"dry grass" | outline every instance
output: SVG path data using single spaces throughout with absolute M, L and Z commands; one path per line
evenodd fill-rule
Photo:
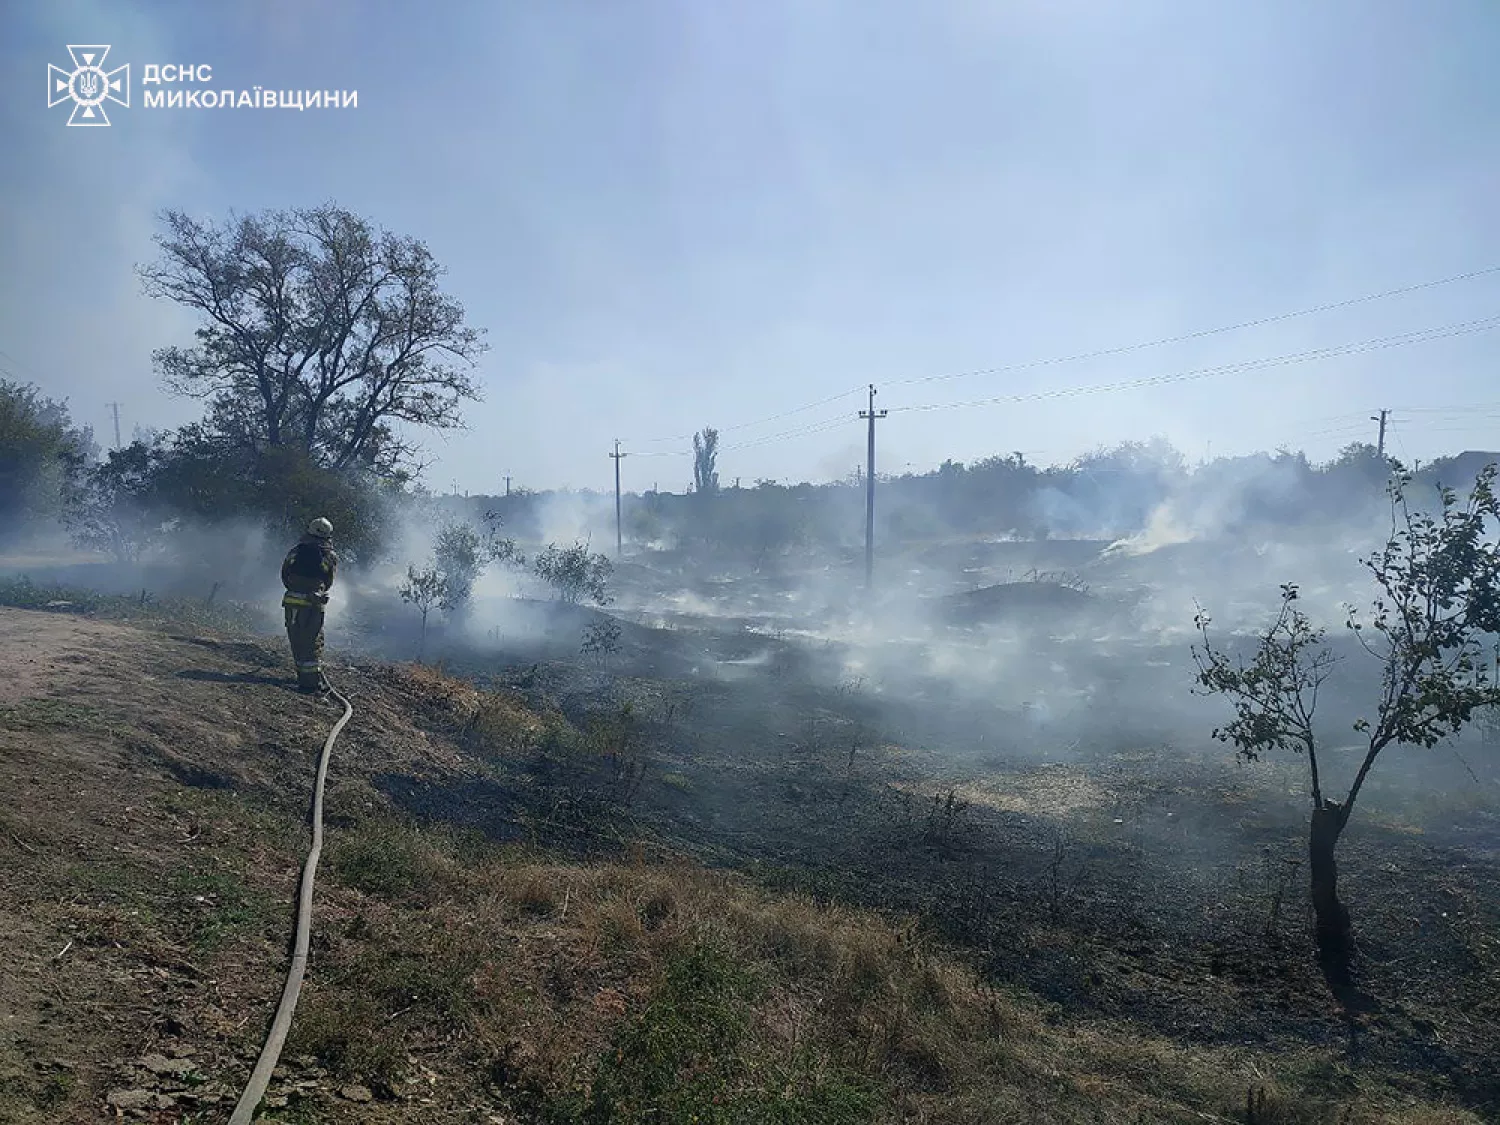
M 341 895 L 343 924 L 299 1014 L 293 1047 L 396 1098 L 422 1044 L 447 1043 L 454 1073 L 475 1076 L 469 1096 L 543 1123 L 659 1121 L 917 1121 L 941 1125 L 997 1120 L 1048 1123 L 1253 1121 L 1262 1125 L 1458 1125 L 1479 1120 L 1459 1111 L 1423 1104 L 1344 1069 L 1335 1051 L 1290 1055 L 1198 1048 L 1143 1034 L 1127 1024 L 1067 1021 L 1025 993 L 992 986 L 908 926 L 875 915 L 761 891 L 736 877 L 684 863 L 562 863 L 534 853 L 492 851 L 482 855 L 445 835 L 371 823 L 356 830 L 330 873 L 358 891 Z
M 565 862 L 541 852 L 497 848 L 371 815 L 333 844 L 330 877 L 341 885 L 334 940 L 299 1014 L 294 1047 L 394 1098 L 411 1098 L 413 1065 L 438 1045 L 466 1104 L 485 1103 L 548 1125 L 612 1121 L 782 1122 L 911 1121 L 940 1125 L 993 1121 L 1053 1123 L 1235 1121 L 1266 1125 L 1458 1125 L 1479 1120 L 1461 1111 L 1427 1104 L 1344 1065 L 1338 1050 L 1270 1051 L 1201 1048 L 1146 1033 L 1128 1024 L 1070 1019 L 1020 990 L 995 987 L 917 933 L 916 924 L 758 889 L 736 876 L 678 862 Z M 397 673 L 467 745 L 486 754 L 537 754 L 580 763 L 623 743 L 623 718 L 579 731 L 558 713 L 537 713 L 511 692 L 480 692 L 438 670 L 412 666 Z M 975 797 L 1031 803 L 1038 797 L 1019 784 Z M 1031 785 L 1065 781 L 1049 774 Z

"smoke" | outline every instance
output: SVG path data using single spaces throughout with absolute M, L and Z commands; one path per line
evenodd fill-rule
M 1149 554 L 1164 547 L 1193 542 L 1203 535 L 1201 528 L 1196 528 L 1178 512 L 1176 503 L 1169 501 L 1153 510 L 1147 522 L 1147 526 L 1137 533 L 1116 541 L 1105 548 L 1105 553 L 1132 556 Z
M 614 543 L 614 518 L 613 501 L 593 493 L 567 491 L 547 494 L 540 498 L 535 515 L 535 546 L 554 544 L 565 547 L 577 542 L 587 542 L 596 550 L 602 551 Z
M 1346 657 L 1328 685 L 1325 726 L 1333 747 L 1349 741 L 1349 721 L 1377 699 L 1379 664 L 1355 654 L 1344 626 L 1349 605 L 1368 607 L 1374 588 L 1362 560 L 1387 540 L 1392 514 L 1377 481 L 1315 472 L 1299 457 L 1279 455 L 1215 462 L 1190 472 L 1145 463 L 1130 471 L 1037 472 L 1013 466 L 996 475 L 954 470 L 883 486 L 889 512 L 926 511 L 924 532 L 907 539 L 877 536 L 873 588 L 864 586 L 862 495 L 849 487 L 727 490 L 716 497 L 629 498 L 626 557 L 612 573 L 608 606 L 566 606 L 529 570 L 501 560 L 488 562 L 461 611 L 431 613 L 424 638 L 419 613 L 397 596 L 408 565 L 432 561 L 438 532 L 454 521 L 513 540 L 528 559 L 551 543 L 614 557 L 614 497 L 584 491 L 469 498 L 418 496 L 391 503 L 384 561 L 343 568 L 330 610 L 330 639 L 391 659 L 452 659 L 482 671 L 534 660 L 578 661 L 585 631 L 607 613 L 626 625 L 616 673 L 732 682 L 742 702 L 770 714 L 796 700 L 847 698 L 851 684 L 892 737 L 958 756 L 987 753 L 1054 762 L 1126 753 L 1148 745 L 1231 760 L 1208 736 L 1225 717 L 1223 702 L 1193 695 L 1195 613 L 1207 611 L 1219 642 L 1241 646 L 1276 613 L 1282 583 L 1298 584 L 1302 607 Z M 249 520 L 213 526 L 177 525 L 155 554 L 130 568 L 97 561 L 81 564 L 91 586 L 236 598 L 264 606 L 267 629 L 278 627 L 280 536 Z M 681 544 L 665 551 L 631 537 L 630 516 L 646 511 L 662 522 L 650 539 Z

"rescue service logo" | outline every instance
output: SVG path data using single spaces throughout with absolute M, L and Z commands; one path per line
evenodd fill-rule
M 130 86 L 129 63 L 106 72 L 104 64 L 110 50 L 110 45 L 69 45 L 67 49 L 73 62 L 73 69 L 70 73 L 55 65 L 48 65 L 48 109 L 70 99 L 74 103 L 67 126 L 107 126 L 111 124 L 104 106 L 107 101 L 129 108 L 130 102 Z
M 213 88 L 213 67 L 207 64 L 190 65 L 150 63 L 140 68 L 141 110 L 246 109 L 296 110 L 358 108 L 358 90 L 272 89 L 257 85 L 250 88 Z M 68 45 L 74 68 L 70 71 L 48 64 L 48 109 L 68 101 L 72 103 L 68 126 L 111 126 L 105 103 L 131 108 L 131 68 L 128 63 L 107 71 L 104 64 L 111 49 L 109 45 Z

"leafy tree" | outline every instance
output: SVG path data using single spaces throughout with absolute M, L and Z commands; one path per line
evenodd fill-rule
M 1460 504 L 1453 489 L 1438 488 L 1438 506 L 1430 513 L 1414 511 L 1405 495 L 1412 477 L 1398 466 L 1387 487 L 1392 509 L 1392 531 L 1384 548 L 1363 560 L 1378 589 L 1367 621 L 1351 608 L 1346 623 L 1366 653 L 1380 662 L 1382 684 L 1373 720 L 1361 718 L 1354 726 L 1366 739 L 1363 758 L 1342 802 L 1328 796 L 1313 725 L 1319 690 L 1337 660 L 1324 644 L 1325 630 L 1314 627 L 1297 605 L 1297 586 L 1283 585 L 1280 615 L 1260 637 L 1252 660 L 1233 660 L 1210 643 L 1207 616 L 1200 608 L 1195 620 L 1203 641 L 1193 649 L 1201 693 L 1228 697 L 1235 716 L 1213 734 L 1250 761 L 1269 751 L 1293 751 L 1307 755 L 1312 810 L 1309 843 L 1309 867 L 1318 947 L 1326 967 L 1342 975 L 1350 965 L 1354 947 L 1349 913 L 1338 897 L 1335 850 L 1365 780 L 1382 751 L 1392 745 L 1431 747 L 1500 704 L 1500 690 L 1487 665 L 1485 641 L 1500 632 L 1500 546 L 1487 532 L 1500 513 L 1494 486 L 1496 465 L 1481 471 L 1466 503 Z
M 719 437 L 718 430 L 711 428 L 707 428 L 693 435 L 693 457 L 694 491 L 701 495 L 713 495 L 719 491 L 719 479 L 716 467 Z
M 263 213 L 208 225 L 177 211 L 166 211 L 158 261 L 139 270 L 146 292 L 195 310 L 202 318 L 195 347 L 167 347 L 154 353 L 156 367 L 170 389 L 208 402 L 207 431 L 254 453 L 281 447 L 298 450 L 314 465 L 339 470 L 363 467 L 388 475 L 411 463 L 416 448 L 397 431 L 401 425 L 446 429 L 461 426 L 460 403 L 481 397 L 467 370 L 484 350 L 480 331 L 466 326 L 464 308 L 438 288 L 443 271 L 422 242 L 379 231 L 351 212 L 329 204 L 313 208 Z
M 43 398 L 36 386 L 0 379 L 0 526 L 54 516 L 62 511 L 69 487 L 99 454 L 90 429 L 73 427 L 66 404 Z
M 1318 518 L 1347 519 L 1351 511 L 1376 504 L 1393 471 L 1393 461 L 1382 455 L 1375 445 L 1363 442 L 1347 444 L 1335 459 L 1321 466 L 1311 479 L 1316 502 L 1313 507 Z
M 1336 458 L 1323 467 L 1326 472 L 1349 472 L 1375 479 L 1384 479 L 1389 471 L 1389 463 L 1375 445 L 1365 442 L 1352 442 L 1343 447 Z
M 526 566 L 525 556 L 519 549 L 514 539 L 502 536 L 500 530 L 504 522 L 501 512 L 489 509 L 484 516 L 485 531 L 482 537 L 482 549 L 484 557 L 489 562 L 500 563 L 522 568 Z
M 436 566 L 443 576 L 445 589 L 441 604 L 443 611 L 451 616 L 457 616 L 467 611 L 472 595 L 473 586 L 482 573 L 487 560 L 484 539 L 476 529 L 467 523 L 450 522 L 440 529 L 434 548 Z
M 419 661 L 425 650 L 425 641 L 429 613 L 433 608 L 442 606 L 449 596 L 448 583 L 433 561 L 419 569 L 413 564 L 408 564 L 406 581 L 397 589 L 402 601 L 415 606 L 421 614 L 421 631 L 419 645 Z
M 337 471 L 315 464 L 300 449 L 279 446 L 258 452 L 240 448 L 197 425 L 185 427 L 152 446 L 141 497 L 154 510 L 206 528 L 246 519 L 264 525 L 278 541 L 298 536 L 313 517 L 324 516 L 333 522 L 340 555 L 348 562 L 370 562 L 384 556 L 390 527 L 391 505 L 400 487 L 362 471 Z
M 1147 441 L 1125 441 L 1112 448 L 1102 448 L 1073 460 L 1072 467 L 1077 472 L 1107 472 L 1128 473 L 1151 478 L 1175 476 L 1182 473 L 1187 465 L 1184 456 L 1163 437 L 1157 436 Z
M 76 546 L 110 553 L 119 563 L 134 563 L 161 541 L 172 518 L 161 506 L 153 494 L 153 478 L 158 466 L 158 452 L 140 441 L 110 452 L 104 461 L 88 470 L 72 490 L 64 521 Z
M 591 554 L 586 543 L 576 542 L 573 546 L 563 549 L 551 544 L 537 556 L 533 564 L 533 574 L 554 590 L 556 597 L 567 604 L 578 604 L 587 599 L 601 605 L 608 605 L 612 599 L 607 590 L 607 584 L 613 568 L 609 559 L 601 554 Z

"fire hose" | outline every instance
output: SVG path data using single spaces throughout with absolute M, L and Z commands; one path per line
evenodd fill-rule
M 323 842 L 323 811 L 326 776 L 334 743 L 354 712 L 350 701 L 329 683 L 328 688 L 331 695 L 343 704 L 344 712 L 332 728 L 323 746 L 316 774 L 311 812 L 311 844 L 302 872 L 297 909 L 292 957 L 279 1004 L 268 1034 L 249 1080 L 231 1116 L 229 1125 L 250 1125 L 255 1111 L 265 1094 L 289 1031 L 304 979 L 309 954 L 314 882 Z

